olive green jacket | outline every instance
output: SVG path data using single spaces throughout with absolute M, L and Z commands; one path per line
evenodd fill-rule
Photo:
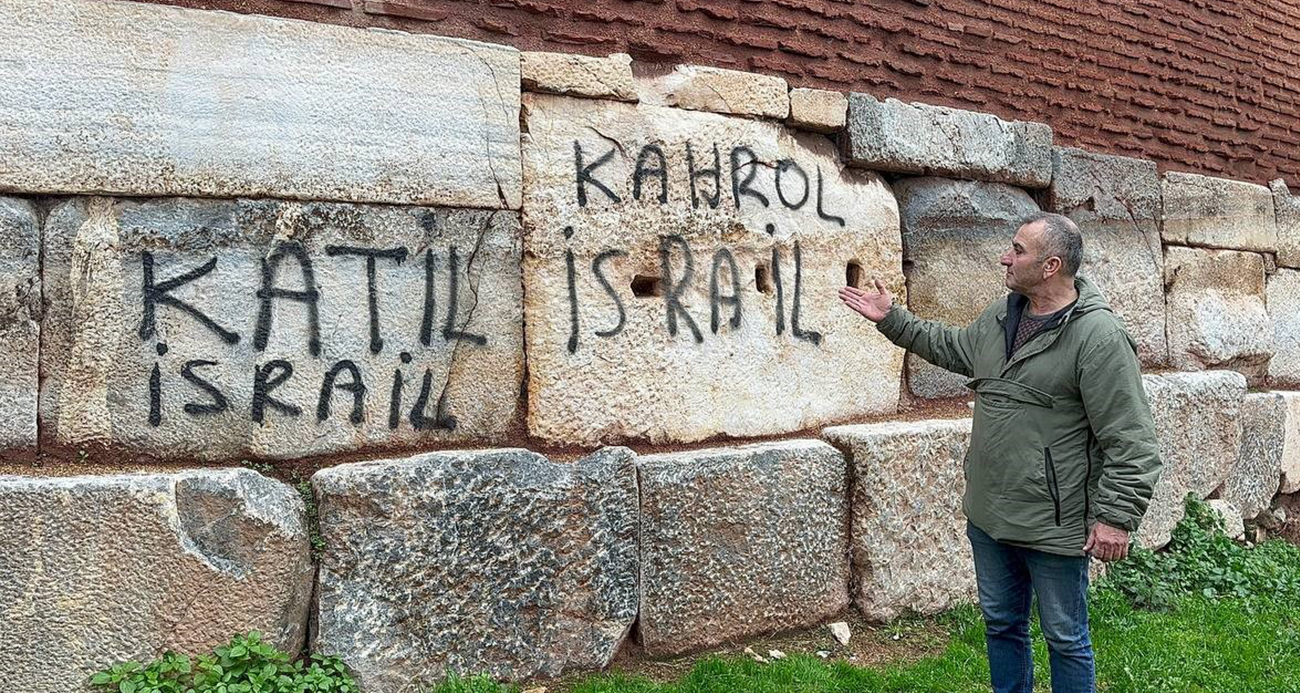
M 1026 297 L 1014 293 L 990 306 L 969 327 L 955 328 L 918 318 L 897 304 L 877 327 L 889 340 L 938 366 L 974 378 L 967 384 L 976 394 L 971 441 L 964 463 L 965 489 L 963 509 L 970 522 L 997 540 L 1062 555 L 1081 555 L 1091 525 L 1097 521 L 1132 532 L 1136 529 L 1149 503 L 1161 466 L 1153 420 L 1143 386 L 1135 344 L 1095 286 L 1080 277 L 1076 281 L 1079 298 L 1071 310 L 1007 358 Z

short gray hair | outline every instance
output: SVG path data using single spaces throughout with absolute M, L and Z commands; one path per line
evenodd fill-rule
M 1040 261 L 1052 256 L 1061 257 L 1064 276 L 1075 277 L 1082 263 L 1083 241 L 1078 226 L 1068 217 L 1056 213 L 1040 212 L 1028 217 L 1021 222 L 1021 226 L 1040 222 L 1044 223 L 1044 246 Z

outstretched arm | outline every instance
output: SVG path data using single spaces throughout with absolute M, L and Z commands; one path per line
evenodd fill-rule
M 970 326 L 963 328 L 955 328 L 936 321 L 921 320 L 899 305 L 894 305 L 892 295 L 877 278 L 872 278 L 876 290 L 868 291 L 849 286 L 839 289 L 839 296 L 846 305 L 876 324 L 877 329 L 895 344 L 942 368 L 966 376 L 973 374 Z

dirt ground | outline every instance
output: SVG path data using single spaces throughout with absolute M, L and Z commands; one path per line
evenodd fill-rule
M 1273 534 L 1288 540 L 1300 546 L 1300 493 L 1281 496 L 1277 506 L 1285 509 L 1287 518 L 1281 526 L 1273 530 Z
M 771 650 L 779 650 L 787 656 L 799 654 L 816 657 L 819 651 L 827 653 L 824 661 L 833 662 L 841 661 L 858 666 L 911 663 L 927 657 L 940 655 L 946 648 L 949 640 L 948 628 L 932 620 L 906 619 L 887 625 L 870 624 L 850 608 L 826 622 L 844 621 L 852 633 L 848 645 L 841 646 L 826 625 L 754 638 L 741 643 L 727 643 L 706 651 L 668 659 L 653 659 L 646 656 L 640 646 L 629 641 L 603 673 L 645 678 L 657 682 L 675 681 L 685 676 L 698 661 L 712 657 L 752 657 L 744 651 L 748 648 L 758 655 L 768 659 Z M 565 693 L 583 680 L 592 676 L 594 672 L 586 672 L 558 679 L 531 681 L 521 687 L 525 691 L 544 686 L 548 693 Z

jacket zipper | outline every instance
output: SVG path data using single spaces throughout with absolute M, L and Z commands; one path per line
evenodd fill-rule
M 1086 544 L 1088 536 L 1088 517 L 1090 501 L 1090 488 L 1092 461 L 1091 458 L 1091 443 L 1092 437 L 1089 433 L 1085 444 L 1086 470 L 1084 478 L 1084 491 L 1083 524 L 1085 536 L 1084 540 Z
M 1056 526 L 1060 527 L 1062 523 L 1061 516 L 1061 508 L 1059 487 L 1053 462 L 1051 457 L 1050 448 L 1044 447 L 1044 454 L 1045 474 L 1048 485 L 1048 489 L 1052 499 L 1054 508 L 1055 522 Z

